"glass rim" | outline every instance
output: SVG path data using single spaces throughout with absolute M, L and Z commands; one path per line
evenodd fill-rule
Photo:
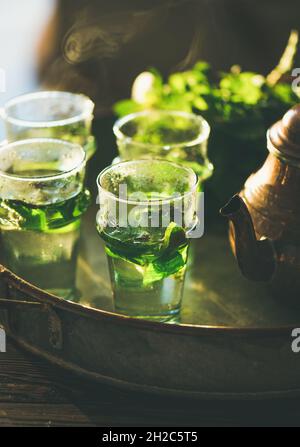
M 126 115 L 118 119 L 115 123 L 113 127 L 113 131 L 116 138 L 123 141 L 128 142 L 133 142 L 137 146 L 148 148 L 159 148 L 167 151 L 173 148 L 182 147 L 183 145 L 186 147 L 191 147 L 195 145 L 200 144 L 208 140 L 210 133 L 210 126 L 206 119 L 201 115 L 197 115 L 193 113 L 175 110 L 149 109 L 137 112 Z M 146 116 L 151 114 L 156 113 L 166 115 L 177 116 L 198 121 L 199 125 L 203 125 L 203 130 L 196 138 L 179 143 L 169 144 L 156 144 L 140 142 L 135 141 L 133 138 L 125 134 L 121 129 L 124 125 L 136 118 Z
M 92 116 L 95 105 L 93 101 L 87 96 L 81 93 L 75 93 L 63 91 L 50 90 L 40 91 L 23 94 L 24 95 L 19 95 L 7 101 L 1 111 L 2 119 L 14 125 L 35 128 L 47 128 L 63 126 L 70 124 L 76 123 L 88 117 Z M 9 114 L 8 109 L 12 106 L 32 100 L 43 98 L 66 98 L 70 99 L 75 97 L 82 98 L 84 105 L 85 103 L 84 110 L 71 117 L 57 120 L 33 121 L 14 117 Z
M 47 143 L 47 144 L 51 143 L 62 146 L 79 149 L 82 154 L 81 160 L 72 168 L 57 174 L 41 176 L 37 176 L 33 177 L 23 175 L 10 174 L 0 169 L 0 177 L 11 180 L 16 181 L 31 182 L 31 183 L 44 181 L 43 182 L 59 180 L 69 176 L 84 168 L 86 161 L 86 154 L 83 148 L 79 144 L 66 141 L 58 139 L 46 138 L 34 138 L 28 139 L 20 140 L 8 143 L 0 146 L 0 158 L 1 156 L 1 152 L 6 149 L 14 148 L 20 146 L 25 146 L 29 144 L 37 143 L 40 144 Z
M 125 203 L 131 205 L 137 205 L 162 204 L 166 204 L 172 201 L 181 200 L 193 194 L 197 190 L 200 181 L 198 176 L 191 168 L 183 166 L 177 163 L 168 160 L 162 159 L 139 159 L 137 160 L 133 160 L 123 161 L 109 166 L 102 170 L 98 175 L 96 181 L 99 191 L 101 190 L 104 194 L 121 203 Z M 101 184 L 101 179 L 109 170 L 117 168 L 120 166 L 131 164 L 143 164 L 146 163 L 165 163 L 169 165 L 172 165 L 185 171 L 193 176 L 194 182 L 190 190 L 183 193 L 177 196 L 172 195 L 161 199 L 150 199 L 146 201 L 133 200 L 129 199 L 124 199 L 117 196 L 113 193 L 104 188 Z

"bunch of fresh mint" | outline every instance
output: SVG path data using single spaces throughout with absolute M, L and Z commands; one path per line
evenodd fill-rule
M 199 61 L 190 69 L 182 72 L 172 73 L 165 81 L 155 69 L 140 74 L 134 82 L 131 99 L 121 100 L 115 104 L 114 111 L 118 117 L 146 109 L 161 109 L 186 111 L 202 115 L 209 123 L 212 129 L 209 145 L 209 156 L 215 167 L 215 173 L 210 183 L 212 188 L 221 201 L 238 191 L 249 174 L 256 169 L 266 156 L 266 131 L 274 122 L 280 119 L 287 110 L 299 101 L 298 92 L 292 90 L 292 80 L 290 75 L 298 42 L 298 35 L 297 31 L 292 31 L 286 48 L 276 68 L 267 76 L 252 72 L 242 71 L 239 66 L 233 66 L 229 72 L 214 73 L 209 64 L 203 61 Z
M 277 116 L 299 101 L 298 95 L 292 90 L 291 84 L 281 82 L 274 85 L 269 84 L 266 77 L 256 73 L 248 72 L 243 72 L 236 66 L 228 73 L 220 73 L 215 77 L 209 64 L 205 62 L 198 62 L 190 70 L 171 74 L 165 84 L 161 75 L 156 70 L 151 70 L 152 79 L 151 86 L 144 94 L 143 101 L 138 103 L 134 98 L 118 101 L 114 107 L 115 113 L 120 116 L 150 108 L 173 110 L 180 110 L 200 114 L 206 118 L 212 126 L 217 125 L 234 125 L 246 120 L 248 124 L 252 123 L 253 130 L 247 133 L 246 138 L 253 137 L 265 130 L 265 122 L 269 120 L 269 116 Z M 244 136 L 244 129 L 237 126 L 233 131 Z

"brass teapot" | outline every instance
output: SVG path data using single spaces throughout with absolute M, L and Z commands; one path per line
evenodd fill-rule
M 274 293 L 280 296 L 284 301 L 300 305 L 300 104 L 295 106 L 286 113 L 281 120 L 274 124 L 267 133 L 267 145 L 269 154 L 264 164 L 259 171 L 249 177 L 242 192 L 231 199 L 221 210 L 221 214 L 230 220 L 230 242 L 241 271 L 245 277 L 251 280 L 265 282 L 270 284 Z

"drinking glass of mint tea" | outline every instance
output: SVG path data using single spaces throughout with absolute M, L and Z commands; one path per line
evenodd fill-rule
M 213 171 L 213 167 L 207 156 L 207 145 L 210 132 L 210 126 L 204 118 L 195 114 L 178 111 L 156 110 L 147 110 L 128 115 L 123 117 L 116 122 L 113 129 L 116 137 L 120 157 L 120 161 L 129 160 L 151 158 L 164 158 L 170 161 L 176 162 L 193 169 L 197 174 L 200 180 L 199 187 L 201 187 L 203 181 L 210 177 Z
M 9 142 L 26 139 L 35 138 L 50 138 L 61 139 L 79 144 L 83 147 L 89 160 L 96 150 L 95 140 L 91 133 L 91 128 L 93 116 L 94 104 L 89 98 L 81 94 L 75 94 L 67 92 L 49 91 L 41 91 L 20 96 L 8 101 L 1 111 L 1 115 L 5 123 L 6 137 Z
M 137 160 L 115 164 L 102 171 L 98 177 L 100 208 L 97 215 L 97 227 L 99 234 L 104 241 L 108 259 L 116 311 L 129 316 L 159 321 L 177 321 L 180 310 L 188 254 L 189 234 L 197 223 L 196 209 L 198 180 L 196 174 L 189 168 L 164 160 Z
M 31 139 L 12 143 L 2 146 L 0 152 L 0 216 L 1 256 L 5 265 L 17 275 L 37 286 L 61 297 L 72 300 L 76 298 L 75 276 L 81 217 L 88 207 L 90 200 L 88 191 L 84 189 L 85 160 L 86 156 L 81 146 L 60 140 L 50 139 Z

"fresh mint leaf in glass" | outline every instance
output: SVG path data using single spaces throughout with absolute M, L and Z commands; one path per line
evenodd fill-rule
M 188 235 L 198 222 L 196 213 L 198 181 L 196 174 L 190 169 L 165 160 L 135 160 L 112 165 L 99 174 L 98 181 L 100 209 L 97 215 L 97 228 L 100 236 L 104 241 L 108 259 L 116 311 L 134 317 L 158 321 L 172 322 L 178 320 L 181 304 L 188 255 L 189 239 Z
M 127 160 L 160 158 L 179 163 L 194 170 L 199 177 L 200 183 L 211 176 L 213 168 L 207 157 L 207 145 L 210 132 L 210 128 L 207 122 L 201 117 L 190 113 L 174 111 L 149 110 L 125 116 L 115 123 L 114 128 L 121 160 Z
M 90 203 L 90 197 L 88 191 L 84 187 L 85 163 L 85 153 L 80 145 L 53 139 L 31 139 L 11 143 L 2 147 L 0 153 L 0 218 L 1 254 L 4 264 L 17 275 L 37 286 L 63 298 L 73 300 L 77 298 L 76 281 L 76 268 L 81 218 Z

